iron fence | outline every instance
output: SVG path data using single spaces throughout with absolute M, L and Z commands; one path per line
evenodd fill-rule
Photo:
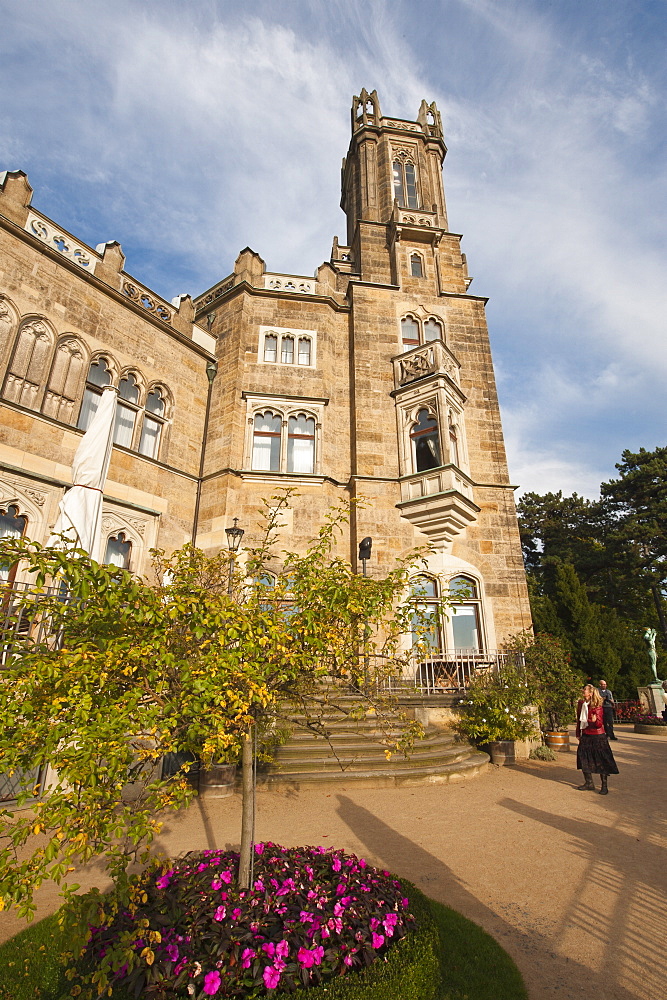
M 389 693 L 396 695 L 420 694 L 424 696 L 446 694 L 455 694 L 465 691 L 475 677 L 498 670 L 501 666 L 510 665 L 524 666 L 524 659 L 521 653 L 496 651 L 476 652 L 464 650 L 440 651 L 428 657 L 413 656 L 401 675 L 389 676 L 384 678 L 382 686 Z

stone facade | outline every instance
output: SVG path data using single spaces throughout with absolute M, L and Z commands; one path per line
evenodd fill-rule
M 126 429 L 119 432 L 105 491 L 104 527 L 110 538 L 123 537 L 131 570 L 147 572 L 147 549 L 156 544 L 169 550 L 193 538 L 209 552 L 226 546 L 225 530 L 236 516 L 250 545 L 259 537 L 257 510 L 264 498 L 289 485 L 297 491 L 285 520 L 281 545 L 299 550 L 316 532 L 328 507 L 343 497 L 365 497 L 369 503 L 355 513 L 341 548 L 356 567 L 359 540 L 370 535 L 374 545 L 368 573 L 381 574 L 415 546 L 431 544 L 426 580 L 435 601 L 460 576 L 470 588 L 436 642 L 442 647 L 486 652 L 531 623 L 512 492 L 508 476 L 483 300 L 472 294 L 459 236 L 448 231 L 442 176 L 445 147 L 438 108 L 423 102 L 415 122 L 383 118 L 376 94 L 363 91 L 353 102 L 351 143 L 342 171 L 342 206 L 347 216 L 346 246 L 334 239 L 331 258 L 311 277 L 267 273 L 263 260 L 248 247 L 238 255 L 233 273 L 193 300 L 164 301 L 124 272 L 124 255 L 116 242 L 89 249 L 31 207 L 30 185 L 21 171 L 0 175 L 0 459 L 2 516 L 25 517 L 29 536 L 44 542 L 55 519 L 58 501 L 69 482 L 71 460 L 82 433 L 84 396 L 95 392 L 91 363 L 126 393 Z

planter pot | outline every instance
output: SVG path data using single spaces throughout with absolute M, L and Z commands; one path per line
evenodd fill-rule
M 236 771 L 236 765 L 214 763 L 208 770 L 199 770 L 199 792 L 209 798 L 227 797 L 235 791 Z
M 495 741 L 488 744 L 488 747 L 492 763 L 500 766 L 515 763 L 515 746 L 514 741 Z
M 667 737 L 667 726 L 634 723 L 634 733 L 663 737 Z
M 556 751 L 569 752 L 570 747 L 569 740 L 569 732 L 551 731 L 547 731 L 545 734 L 545 742 L 548 747 Z

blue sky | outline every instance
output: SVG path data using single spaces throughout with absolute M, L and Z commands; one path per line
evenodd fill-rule
M 91 245 L 115 238 L 122 243 L 130 273 L 169 299 L 184 290 L 196 294 L 230 272 L 237 252 L 248 244 L 264 256 L 269 270 L 309 274 L 329 255 L 332 237 L 346 233 L 339 205 L 340 163 L 348 147 L 350 99 L 364 87 L 378 90 L 383 114 L 414 118 L 423 97 L 440 108 L 449 152 L 444 169 L 451 230 L 462 233 L 475 294 L 489 296 L 488 315 L 512 479 L 525 490 L 559 490 L 595 497 L 600 482 L 613 476 L 622 450 L 666 445 L 667 205 L 666 142 L 667 2 L 660 0 L 253 0 L 241 4 L 224 0 L 0 0 L 0 169 L 25 169 L 35 190 L 34 206 Z

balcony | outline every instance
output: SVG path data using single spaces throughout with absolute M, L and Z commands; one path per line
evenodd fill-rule
M 473 489 L 471 480 L 452 464 L 400 478 L 401 500 L 397 505 L 401 515 L 422 531 L 432 542 L 449 542 L 465 528 L 476 521 L 480 508 L 473 502 Z
M 401 676 L 389 677 L 385 679 L 385 691 L 395 696 L 417 695 L 432 696 L 447 694 L 463 694 L 474 678 L 490 672 L 495 672 L 498 668 L 511 663 L 522 666 L 524 662 L 522 654 L 493 651 L 456 650 L 450 651 L 440 650 L 427 657 L 412 655 Z
M 394 374 L 395 394 L 415 382 L 428 376 L 447 376 L 456 388 L 461 396 L 460 387 L 460 364 L 440 339 L 420 346 L 415 347 L 397 356 L 392 359 Z

